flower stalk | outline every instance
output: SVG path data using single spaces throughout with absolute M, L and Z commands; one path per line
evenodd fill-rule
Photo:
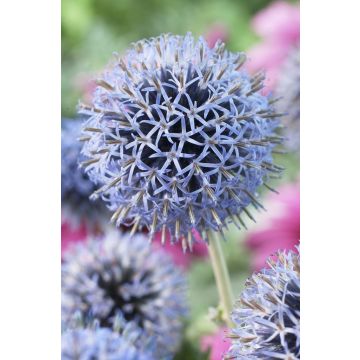
M 223 311 L 223 319 L 229 328 L 231 328 L 232 324 L 230 315 L 232 310 L 233 302 L 233 297 L 230 280 L 229 274 L 224 256 L 220 242 L 217 234 L 213 232 L 209 232 L 209 252 L 212 266 L 220 299 L 220 304 Z

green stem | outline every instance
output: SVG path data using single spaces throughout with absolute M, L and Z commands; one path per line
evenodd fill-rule
M 226 263 L 221 246 L 219 239 L 216 233 L 210 232 L 209 237 L 209 252 L 212 266 L 214 273 L 219 295 L 221 304 L 223 308 L 224 312 L 224 319 L 228 327 L 231 328 L 232 324 L 230 316 L 232 310 L 233 302 L 233 298 L 229 275 Z

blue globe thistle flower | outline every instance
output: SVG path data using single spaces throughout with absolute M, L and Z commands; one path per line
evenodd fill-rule
M 84 317 L 90 316 L 98 321 L 100 327 L 113 328 L 116 317 L 120 315 L 124 318 L 126 322 L 133 323 L 143 330 L 143 338 L 154 336 L 159 357 L 173 353 L 177 348 L 181 339 L 182 317 L 187 313 L 185 277 L 166 255 L 163 251 L 152 251 L 146 238 L 140 235 L 120 235 L 116 232 L 111 232 L 102 240 L 91 240 L 86 243 L 79 244 L 66 254 L 62 266 L 62 316 L 64 324 L 70 323 L 75 311 L 80 310 Z
M 82 163 L 92 179 L 102 185 L 95 193 L 93 197 L 102 196 L 114 212 L 112 219 L 117 225 L 126 222 L 136 227 L 145 225 L 150 231 L 150 236 L 161 229 L 164 241 L 167 227 L 170 233 L 172 242 L 181 240 L 185 249 L 192 246 L 192 231 L 221 230 L 229 217 L 238 216 L 243 211 L 252 218 L 246 207 L 252 203 L 257 208 L 261 206 L 256 198 L 256 191 L 270 175 L 282 171 L 272 160 L 273 149 L 283 139 L 275 134 L 279 121 L 271 100 L 261 94 L 264 77 L 262 73 L 251 77 L 241 68 L 246 59 L 245 54 L 228 52 L 220 41 L 212 50 L 201 37 L 197 42 L 190 34 L 183 36 L 164 35 L 148 40 L 139 41 L 101 75 L 90 106 L 82 104 L 79 111 L 86 119 L 83 129 L 83 154 L 89 159 Z
M 97 186 L 93 183 L 85 173 L 84 170 L 79 168 L 79 162 L 84 158 L 81 154 L 81 143 L 77 140 L 81 133 L 81 121 L 69 120 L 62 120 L 61 143 L 61 189 L 62 209 L 67 219 L 78 223 L 82 221 L 86 221 L 90 224 L 105 217 L 106 208 L 101 201 L 90 202 L 89 196 L 95 191 Z
M 61 360 L 91 360 L 95 359 L 114 360 L 156 360 L 150 352 L 144 352 L 122 336 L 114 332 L 107 328 L 90 329 L 86 328 L 81 329 L 72 329 L 65 331 L 62 335 L 62 349 Z
M 247 282 L 238 302 L 233 311 L 232 318 L 235 325 L 230 335 L 232 339 L 232 345 L 226 359 L 250 360 L 277 359 L 294 360 L 300 359 L 300 261 L 299 254 L 291 251 L 279 251 L 276 260 L 269 258 L 268 262 L 270 269 L 263 269 L 261 273 L 253 274 Z
M 141 340 L 142 334 L 142 330 L 133 323 L 127 322 L 119 313 L 115 318 L 112 330 L 108 328 L 100 328 L 98 320 L 90 316 L 85 317 L 80 311 L 76 311 L 71 320 L 66 323 L 62 336 L 62 359 L 90 359 L 121 359 L 130 360 L 134 359 L 149 360 L 155 360 L 153 355 L 156 348 L 155 343 L 153 338 L 147 337 L 145 341 Z
M 284 65 L 276 90 L 276 96 L 279 96 L 281 99 L 278 104 L 279 110 L 285 113 L 283 120 L 284 128 L 287 139 L 284 143 L 290 150 L 294 151 L 299 150 L 300 142 L 300 57 L 300 51 L 297 46 L 290 54 Z

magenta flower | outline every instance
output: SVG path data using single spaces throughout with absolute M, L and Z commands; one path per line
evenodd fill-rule
M 83 222 L 80 224 L 76 225 L 76 226 L 67 221 L 63 221 L 61 227 L 61 252 L 62 256 L 67 250 L 71 244 L 75 244 L 86 240 L 88 233 L 88 228 L 85 222 Z
M 300 235 L 300 192 L 299 183 L 283 185 L 279 190 L 279 194 L 270 193 L 264 204 L 267 211 L 257 218 L 257 224 L 253 229 L 249 231 L 246 240 L 246 244 L 252 253 L 252 268 L 257 271 L 266 266 L 266 259 L 272 254 L 280 249 L 285 250 L 292 249 L 299 243 Z
M 201 241 L 200 235 L 197 233 L 193 234 L 195 240 L 193 246 L 192 252 L 184 253 L 182 247 L 181 242 L 171 244 L 169 240 L 170 238 L 169 234 L 167 234 L 166 239 L 164 245 L 161 244 L 161 231 L 154 235 L 154 239 L 152 243 L 155 248 L 162 248 L 170 255 L 173 260 L 175 264 L 184 269 L 188 269 L 193 261 L 200 258 L 206 257 L 208 254 L 207 246 L 203 240 Z
M 209 360 L 218 360 L 222 359 L 225 354 L 229 349 L 231 344 L 225 333 L 225 328 L 220 328 L 215 334 L 209 335 L 202 337 L 201 342 L 201 348 L 203 352 L 210 350 L 210 355 Z
M 254 30 L 259 36 L 263 38 L 263 42 L 252 48 L 248 53 L 249 57 L 248 67 L 249 71 L 254 72 L 261 70 L 265 70 L 267 75 L 266 91 L 272 90 L 276 84 L 282 65 L 292 49 L 299 44 L 300 34 L 300 10 L 298 5 L 290 4 L 284 1 L 276 1 L 258 13 L 254 18 L 252 22 L 252 26 Z

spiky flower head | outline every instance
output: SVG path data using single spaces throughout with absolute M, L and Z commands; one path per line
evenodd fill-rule
M 283 123 L 285 127 L 285 134 L 287 138 L 285 145 L 292 150 L 298 150 L 300 145 L 300 57 L 300 52 L 298 46 L 290 52 L 289 56 L 284 65 L 281 72 L 276 91 L 276 96 L 278 96 L 282 99 L 278 102 L 279 110 L 286 114 L 283 119 Z
M 91 240 L 86 243 L 79 244 L 66 254 L 62 266 L 62 317 L 65 324 L 70 321 L 75 311 L 80 310 L 85 317 L 90 315 L 99 322 L 100 327 L 113 327 L 116 316 L 120 315 L 128 322 L 133 322 L 143 330 L 144 337 L 155 336 L 159 356 L 164 356 L 175 351 L 181 339 L 181 317 L 186 314 L 186 304 L 185 279 L 181 272 L 171 261 L 163 251 L 153 251 L 149 245 L 148 240 L 141 236 L 120 235 L 116 232 L 110 232 L 103 240 Z
M 291 251 L 279 251 L 275 259 L 269 258 L 268 263 L 270 269 L 264 269 L 261 273 L 253 274 L 247 282 L 238 302 L 232 314 L 232 319 L 235 325 L 230 335 L 232 339 L 232 345 L 226 359 L 251 360 L 275 359 L 294 360 L 300 359 L 300 261 L 299 254 Z
M 105 217 L 106 208 L 101 201 L 90 201 L 89 197 L 96 189 L 96 185 L 89 178 L 87 174 L 85 174 L 84 170 L 79 168 L 79 163 L 83 157 L 81 154 L 81 143 L 77 140 L 81 133 L 81 121 L 66 119 L 62 119 L 61 144 L 61 191 L 62 209 L 67 219 L 73 221 L 78 222 L 85 221 L 90 224 L 91 223 Z
M 127 339 L 108 328 L 100 328 L 94 329 L 86 328 L 80 329 L 69 329 L 62 334 L 62 349 L 61 360 L 91 360 L 95 359 L 114 360 L 155 360 L 155 359 L 150 352 L 144 352 L 136 347 L 133 343 L 129 342 Z
M 120 359 L 129 360 L 155 360 L 153 355 L 155 347 L 154 338 L 148 337 L 145 341 L 141 339 L 142 335 L 142 330 L 134 323 L 129 323 L 119 314 L 115 317 L 112 329 L 108 328 L 100 328 L 98 320 L 89 316 L 85 317 L 80 311 L 76 311 L 70 320 L 64 326 L 62 337 L 62 359 L 73 360 L 111 359 L 116 360 Z
M 193 231 L 221 230 L 229 216 L 238 215 L 252 202 L 257 208 L 256 191 L 269 175 L 280 170 L 272 161 L 272 153 L 275 145 L 282 141 L 275 133 L 278 123 L 278 116 L 275 112 L 271 100 L 261 94 L 263 74 L 258 74 L 251 78 L 241 67 L 246 59 L 245 54 L 227 52 L 223 43 L 219 42 L 211 49 L 201 37 L 198 41 L 189 34 L 185 36 L 164 35 L 135 43 L 123 56 L 118 58 L 100 77 L 91 105 L 80 105 L 80 113 L 87 118 L 83 130 L 85 142 L 83 152 L 88 158 L 84 165 L 90 177 L 103 186 L 95 193 L 109 202 L 114 213 L 112 220 L 118 224 L 126 222 L 149 227 L 151 236 L 161 229 L 164 239 L 166 228 L 170 231 L 173 241 L 186 238 L 191 249 Z

